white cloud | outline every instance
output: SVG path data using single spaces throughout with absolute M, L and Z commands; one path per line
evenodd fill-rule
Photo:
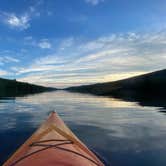
M 20 14 L 18 14 L 14 12 L 6 12 L 0 11 L 0 18 L 2 22 L 6 24 L 12 28 L 18 29 L 20 30 L 24 30 L 30 27 L 31 26 L 30 21 L 31 21 L 33 17 L 38 17 L 40 16 L 40 12 L 37 9 L 37 8 L 39 4 L 35 4 L 34 6 L 30 6 L 24 13 Z
M 3 19 L 6 24 L 13 28 L 17 28 L 22 29 L 20 30 L 26 29 L 30 27 L 30 22 L 29 24 L 30 18 L 31 17 L 27 14 L 19 15 L 14 14 L 16 13 L 3 13 Z
M 64 41 L 59 41 L 59 45 L 54 53 L 50 55 L 46 55 L 36 59 L 28 66 L 22 68 L 18 68 L 16 72 L 18 76 L 21 74 L 25 75 L 20 80 L 33 81 L 33 83 L 40 83 L 43 85 L 53 85 L 53 84 L 65 86 L 73 84 L 84 84 L 100 82 L 111 81 L 128 77 L 148 72 L 165 68 L 166 64 L 166 32 L 159 32 L 161 33 L 141 34 L 132 33 L 124 34 L 103 36 L 97 39 L 91 41 L 87 41 L 75 39 L 70 40 L 65 38 Z
M 27 45 L 35 47 L 40 47 L 42 49 L 48 49 L 52 48 L 52 43 L 47 39 L 43 39 L 37 40 L 31 36 L 28 36 L 24 37 L 24 44 Z
M 38 44 L 39 47 L 43 49 L 50 49 L 52 47 L 51 43 L 47 40 L 41 40 Z
M 99 5 L 98 4 L 105 1 L 106 0 L 85 0 L 85 2 L 95 6 L 95 5 Z
M 16 58 L 8 56 L 5 56 L 4 59 L 6 62 L 12 62 L 16 63 L 20 62 L 20 60 Z
M 20 60 L 16 58 L 9 56 L 3 56 L 3 54 L 0 58 L 0 62 L 2 66 L 4 64 L 7 63 L 18 63 Z M 0 55 L 1 55 L 1 54 L 0 53 Z
M 100 52 L 91 54 L 89 54 L 86 56 L 79 59 L 78 60 L 77 62 L 89 62 L 100 58 L 100 59 L 104 57 L 109 58 L 107 56 L 113 55 L 117 55 L 118 54 L 119 56 L 120 53 L 125 54 L 123 53 L 130 50 L 123 48 L 125 49 L 119 49 L 121 48 L 118 49 L 104 50 Z
M 59 57 L 54 54 L 52 55 L 50 55 L 36 59 L 34 63 L 35 63 L 35 64 L 40 66 L 41 65 L 50 65 L 48 66 L 53 65 L 68 63 L 69 62 L 68 59 L 63 58 Z

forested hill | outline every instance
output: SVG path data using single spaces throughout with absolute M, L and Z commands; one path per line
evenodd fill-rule
M 72 87 L 65 89 L 67 90 L 75 92 L 88 93 L 99 95 L 106 95 L 115 96 L 123 98 L 124 97 L 126 98 L 135 97 L 133 98 L 148 97 L 146 96 L 158 98 L 161 97 L 166 96 L 166 69 L 164 70 L 162 70 L 146 74 L 117 81 L 105 83 L 101 83 L 90 85 L 80 86 L 76 87 Z
M 38 93 L 47 91 L 56 90 L 55 88 L 52 88 L 40 86 L 36 85 L 23 82 L 19 82 L 15 80 L 11 80 L 0 78 L 0 97 L 7 97 L 22 96 L 22 95 Z

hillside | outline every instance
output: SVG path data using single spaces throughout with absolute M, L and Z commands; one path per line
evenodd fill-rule
M 165 99 L 166 95 L 166 69 L 142 75 L 130 78 L 112 82 L 105 83 L 101 83 L 90 85 L 80 86 L 76 87 L 72 87 L 65 89 L 74 92 L 89 93 L 97 95 L 111 96 L 129 100 L 132 100 L 145 101 L 149 99 L 161 99 Z
M 22 95 L 38 93 L 46 91 L 54 90 L 56 89 L 40 86 L 36 85 L 22 82 L 19 82 L 15 80 L 11 80 L 5 79 L 0 78 L 0 97 L 7 97 L 22 96 Z

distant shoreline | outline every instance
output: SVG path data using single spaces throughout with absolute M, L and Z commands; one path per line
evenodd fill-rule
M 42 93 L 40 92 L 52 91 L 57 90 L 56 88 L 46 87 L 33 84 L 31 84 L 24 82 L 20 82 L 16 80 L 12 80 L 0 78 L 0 97 L 10 97 L 23 96 L 29 94 Z
M 165 103 L 166 95 L 166 69 L 158 71 L 157 71 L 142 75 L 133 77 L 130 78 L 117 81 L 105 83 L 99 83 L 90 85 L 86 85 L 74 87 L 65 88 L 65 90 L 72 92 L 86 93 L 95 95 L 104 96 L 109 96 L 129 101 L 133 101 L 138 102 L 142 105 L 165 107 L 166 109 L 166 101 Z

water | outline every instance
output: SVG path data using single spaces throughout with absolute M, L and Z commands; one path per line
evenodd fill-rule
M 157 166 L 166 165 L 166 117 L 164 113 L 160 112 L 161 108 L 153 107 L 147 107 L 139 106 L 137 103 L 127 102 L 107 97 L 101 97 L 89 95 L 65 92 L 63 91 L 52 92 L 39 94 L 16 98 L 7 98 L 0 100 L 0 165 L 32 134 L 48 115 L 51 110 L 56 110 L 62 118 L 82 141 L 101 156 L 103 156 L 107 162 L 114 166 L 148 166 L 146 165 Z

